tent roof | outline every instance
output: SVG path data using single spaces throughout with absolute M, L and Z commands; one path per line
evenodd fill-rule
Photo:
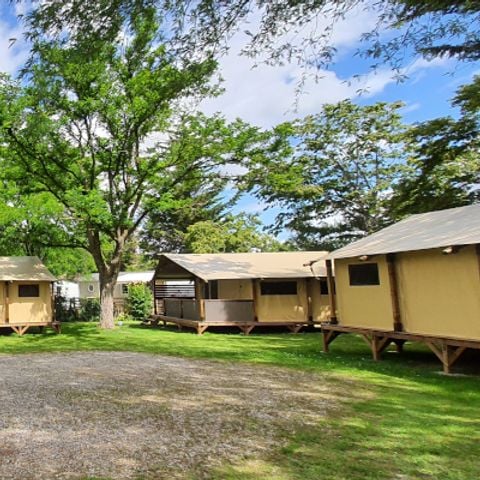
M 56 280 L 56 279 L 43 264 L 37 256 L 12 256 L 10 257 L 0 257 L 0 281 L 47 281 L 52 282 Z
M 165 254 L 161 255 L 156 271 L 156 278 L 181 278 L 189 274 L 207 281 L 212 280 L 241 279 L 270 278 L 307 278 L 317 276 L 327 276 L 323 262 L 314 263 L 314 275 L 309 266 L 305 266 L 308 262 L 325 258 L 329 252 L 321 251 L 315 252 L 289 252 L 267 253 L 236 253 L 214 254 Z
M 473 205 L 413 215 L 397 223 L 331 253 L 328 258 L 344 258 L 361 256 L 438 248 L 444 248 L 448 246 L 468 245 L 480 243 L 480 204 Z

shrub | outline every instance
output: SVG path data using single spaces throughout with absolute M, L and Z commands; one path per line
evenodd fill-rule
M 99 321 L 100 317 L 100 303 L 99 299 L 93 299 L 90 298 L 86 299 L 80 299 L 80 309 L 78 315 L 78 320 L 87 322 L 94 321 Z
M 76 305 L 76 298 L 71 298 L 69 299 L 63 296 L 56 295 L 54 301 L 55 299 L 55 319 L 62 322 L 70 322 L 79 320 L 79 312 Z
M 126 301 L 126 312 L 135 320 L 142 321 L 152 313 L 153 303 L 153 296 L 149 287 L 141 282 L 137 284 L 130 284 L 128 291 L 128 295 Z

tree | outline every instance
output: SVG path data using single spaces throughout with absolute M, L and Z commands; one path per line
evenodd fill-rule
M 282 206 L 282 212 L 276 217 L 276 230 L 286 227 L 292 231 L 297 245 L 303 248 L 335 248 L 379 229 L 392 221 L 389 205 L 389 201 L 402 170 L 406 154 L 404 141 L 406 128 L 401 122 L 400 110 L 402 103 L 379 103 L 368 106 L 358 106 L 347 100 L 336 104 L 326 105 L 320 113 L 281 127 L 277 132 L 291 147 L 280 149 L 281 155 L 268 156 L 253 165 L 247 178 L 249 189 L 262 199 Z
M 153 295 L 149 286 L 143 283 L 137 283 L 135 284 L 130 284 L 128 288 L 128 294 L 126 300 L 126 311 L 135 321 L 142 321 L 151 315 L 153 307 Z
M 0 88 L 1 166 L 8 168 L 11 180 L 28 192 L 48 192 L 62 205 L 65 231 L 69 238 L 91 253 L 100 276 L 101 325 L 106 328 L 113 327 L 113 293 L 126 245 L 134 232 L 138 230 L 153 204 L 168 204 L 171 200 L 168 191 L 192 173 L 208 164 L 209 158 L 193 163 L 186 163 L 167 155 L 170 129 L 175 127 L 170 118 L 180 99 L 188 96 L 208 93 L 207 82 L 215 67 L 213 59 L 177 58 L 161 43 L 162 19 L 153 8 L 133 8 L 126 23 L 117 29 L 115 38 L 72 38 L 76 30 L 64 31 L 59 37 L 50 37 L 45 30 L 32 37 L 34 41 L 32 58 L 27 66 L 22 84 L 2 78 Z M 142 151 L 142 145 L 153 132 L 163 132 L 167 140 L 158 141 L 152 149 Z
M 402 62 L 406 51 L 411 51 L 429 58 L 444 55 L 467 61 L 477 61 L 480 57 L 480 34 L 477 27 L 480 11 L 479 3 L 471 0 L 373 0 L 347 0 L 343 1 L 313 0 L 199 0 L 188 2 L 181 0 L 99 0 L 64 2 L 46 0 L 38 3 L 28 18 L 31 32 L 51 30 L 61 33 L 66 28 L 74 27 L 78 38 L 89 35 L 113 38 L 134 9 L 154 7 L 162 15 L 171 19 L 170 40 L 183 52 L 220 51 L 232 33 L 242 28 L 252 28 L 248 21 L 253 12 L 260 16 L 257 28 L 249 31 L 250 41 L 245 46 L 245 53 L 253 56 L 264 55 L 270 63 L 296 62 L 309 68 L 321 68 L 331 63 L 336 50 L 332 45 L 332 34 L 335 28 L 347 15 L 364 10 L 370 11 L 378 20 L 375 28 L 364 32 L 363 38 L 365 43 L 364 54 L 380 62 L 388 61 L 398 68 Z
M 186 250 L 192 253 L 227 253 L 260 251 L 267 252 L 288 250 L 288 247 L 280 242 L 270 235 L 263 233 L 259 230 L 261 222 L 256 215 L 240 214 L 235 216 L 231 214 L 218 223 L 210 220 L 195 223 L 188 228 L 185 238 Z
M 398 218 L 411 214 L 466 205 L 480 200 L 480 161 L 478 155 L 480 144 L 480 77 L 476 76 L 472 84 L 461 87 L 453 101 L 453 105 L 461 108 L 461 118 L 445 117 L 422 123 L 413 128 L 410 134 L 415 146 L 404 177 L 399 183 L 392 200 L 392 205 Z
M 243 172 L 239 165 L 245 162 L 245 158 L 255 154 L 268 135 L 254 127 L 250 126 L 239 120 L 228 124 L 221 116 L 206 117 L 200 113 L 183 118 L 176 133 L 169 152 L 173 161 L 181 160 L 188 163 L 195 163 L 206 157 L 211 160 L 211 167 L 195 171 L 184 181 L 175 185 L 170 192 L 171 202 L 167 205 L 157 205 L 152 210 L 142 231 L 142 248 L 151 259 L 163 252 L 180 252 L 186 249 L 185 236 L 189 227 L 200 222 L 221 222 L 228 214 L 231 207 L 238 200 L 238 194 L 234 189 L 237 178 Z
M 48 193 L 44 193 L 22 195 L 18 188 L 12 183 L 3 178 L 0 191 L 0 254 L 5 256 L 28 255 L 38 256 L 46 265 L 54 275 L 64 278 L 71 278 L 80 273 L 91 273 L 95 268 L 92 258 L 87 252 L 76 247 L 75 242 L 68 243 L 68 239 L 65 233 L 65 223 L 62 218 L 63 207 Z M 55 247 L 62 244 L 62 248 Z M 4 169 L 2 175 L 6 174 Z

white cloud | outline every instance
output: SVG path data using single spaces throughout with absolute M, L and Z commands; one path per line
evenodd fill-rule
M 220 59 L 219 69 L 224 81 L 223 85 L 225 92 L 219 97 L 206 100 L 200 105 L 200 109 L 208 115 L 218 111 L 230 120 L 239 117 L 251 123 L 267 128 L 282 122 L 317 112 L 326 103 L 334 103 L 347 98 L 370 97 L 380 93 L 390 84 L 397 82 L 395 72 L 389 68 L 379 69 L 358 77 L 341 77 L 333 70 L 321 70 L 317 79 L 312 76 L 306 78 L 302 94 L 296 98 L 296 88 L 305 73 L 303 68 L 294 64 L 289 64 L 282 66 L 270 66 L 259 62 L 254 69 L 252 60 L 239 54 L 248 40 L 242 32 L 233 37 L 229 54 Z M 362 33 L 369 30 L 376 22 L 376 17 L 370 12 L 359 10 L 353 12 L 337 25 L 332 34 L 332 42 L 339 52 L 340 57 L 351 55 L 355 52 Z M 443 66 L 446 61 L 442 59 L 427 60 L 419 58 L 400 71 L 415 80 L 420 78 L 425 69 Z M 322 27 L 322 20 L 315 25 L 316 30 Z M 254 31 L 258 16 L 252 20 Z M 329 21 L 325 19 L 323 24 L 327 25 Z
M 27 59 L 29 54 L 29 48 L 24 38 L 23 29 L 18 25 L 13 26 L 3 21 L 0 21 L 0 51 L 3 53 L 0 56 L 0 71 L 5 72 L 9 74 L 14 75 Z

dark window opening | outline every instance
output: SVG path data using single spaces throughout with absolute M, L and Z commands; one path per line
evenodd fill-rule
M 379 280 L 378 263 L 366 263 L 363 264 L 348 265 L 349 273 L 350 286 L 359 286 L 378 285 L 380 284 Z
M 280 281 L 278 282 L 261 282 L 261 295 L 297 295 L 297 281 Z
M 212 281 L 211 280 L 210 294 L 210 298 L 213 299 L 218 299 L 218 281 L 216 280 Z
M 321 295 L 328 295 L 328 283 L 327 279 L 320 279 L 320 291 Z
M 39 291 L 39 284 L 27 284 L 25 285 L 19 285 L 18 290 L 18 296 L 21 297 L 38 297 L 40 296 Z

